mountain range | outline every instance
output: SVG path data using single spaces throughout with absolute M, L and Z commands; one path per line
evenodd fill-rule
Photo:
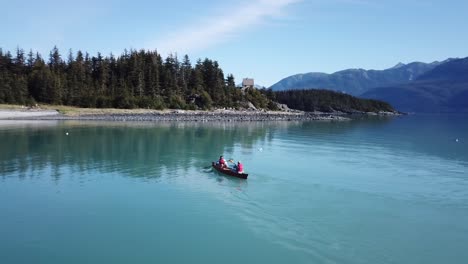
M 420 76 L 415 80 L 404 84 L 379 87 L 370 90 L 361 95 L 361 97 L 372 99 L 384 100 L 400 111 L 411 112 L 461 112 L 468 113 L 468 56 L 467 58 L 454 60 L 444 63 L 425 73 Z
M 382 100 L 391 103 L 397 110 L 408 112 L 449 112 L 468 111 L 468 102 L 466 98 L 468 94 L 468 58 L 463 59 L 448 59 L 441 62 L 437 61 L 430 63 L 415 62 L 407 64 L 399 63 L 390 69 L 380 70 L 348 69 L 330 74 L 313 72 L 314 73 L 298 74 L 285 78 L 270 87 L 274 91 L 301 89 L 328 89 L 366 98 Z
M 442 62 L 435 61 L 431 63 L 415 62 L 407 64 L 399 63 L 390 69 L 380 70 L 348 69 L 329 74 L 318 72 L 314 72 L 302 74 L 297 74 L 283 79 L 270 87 L 274 91 L 297 89 L 324 89 L 338 91 L 358 96 L 371 89 L 377 87 L 385 86 L 408 82 L 417 78 L 421 75 L 446 61 Z

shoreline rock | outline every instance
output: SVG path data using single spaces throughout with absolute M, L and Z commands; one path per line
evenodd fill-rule
M 211 111 L 164 110 L 160 111 L 156 110 L 151 110 L 135 113 L 102 113 L 82 114 L 75 116 L 61 114 L 57 111 L 45 110 L 7 110 L 9 111 L 0 110 L 0 119 L 7 120 L 86 120 L 109 121 L 162 121 L 207 122 L 231 122 L 266 121 L 342 121 L 351 120 L 354 115 L 362 116 L 369 115 L 369 113 L 355 113 L 351 114 L 338 112 L 331 113 L 317 112 L 287 111 L 242 110 L 232 110 L 218 109 Z M 371 115 L 384 116 L 398 115 L 398 113 L 391 113 L 376 113 Z

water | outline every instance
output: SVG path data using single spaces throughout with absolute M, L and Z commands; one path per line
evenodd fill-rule
M 268 123 L 222 123 L 216 124 L 176 123 L 124 123 L 0 121 L 0 263 L 468 263 L 468 120 L 466 116 L 411 116 L 390 119 L 368 119 L 350 122 Z M 221 154 L 228 158 L 241 159 L 250 175 L 248 180 L 227 177 L 212 171 L 209 164 Z

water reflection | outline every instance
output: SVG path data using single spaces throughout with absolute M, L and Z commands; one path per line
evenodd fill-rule
M 0 131 L 1 144 L 0 161 L 0 174 L 3 176 L 15 173 L 24 178 L 26 171 L 32 176 L 50 166 L 55 177 L 60 177 L 61 171 L 60 167 L 69 166 L 81 172 L 86 171 L 110 172 L 118 171 L 133 177 L 159 177 L 166 171 L 186 170 L 193 166 L 206 166 L 221 153 L 230 156 L 236 144 L 245 149 L 251 148 L 257 141 L 265 142 L 271 140 L 271 134 L 266 132 L 270 127 L 260 123 L 249 123 L 249 125 L 240 123 L 213 123 L 200 125 L 187 123 L 162 123 L 157 125 L 150 123 L 100 123 L 71 121 L 63 122 L 51 122 L 35 122 L 31 123 L 21 122 L 4 124 Z
M 119 172 L 132 177 L 154 178 L 180 170 L 187 172 L 192 167 L 200 168 L 209 166 L 210 162 L 221 154 L 231 159 L 235 153 L 239 156 L 248 156 L 257 151 L 267 151 L 274 139 L 287 146 L 324 143 L 334 144 L 346 153 L 352 154 L 355 146 L 379 146 L 400 151 L 411 151 L 468 162 L 468 155 L 464 148 L 468 141 L 464 138 L 468 133 L 467 124 L 450 119 L 439 121 L 422 117 L 404 117 L 400 118 L 371 118 L 347 122 L 254 122 L 236 123 L 232 122 L 216 123 L 175 123 L 171 122 L 151 123 L 60 121 L 0 121 L 0 175 L 4 176 L 33 177 L 50 168 L 53 179 L 58 181 L 64 172 L 63 167 L 69 167 L 76 171 Z M 452 138 L 459 138 L 461 142 L 455 142 Z

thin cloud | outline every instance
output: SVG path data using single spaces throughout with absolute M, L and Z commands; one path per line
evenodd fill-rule
M 227 41 L 230 39 L 240 36 L 242 31 L 250 29 L 255 26 L 265 23 L 268 19 L 280 17 L 284 15 L 284 8 L 292 4 L 303 0 L 257 0 L 236 8 L 234 10 L 230 9 L 228 13 L 212 17 L 211 19 L 203 21 L 199 21 L 188 27 L 176 32 L 174 32 L 165 38 L 150 43 L 147 47 L 149 49 L 157 49 L 161 54 L 178 53 L 189 53 L 199 51 Z

